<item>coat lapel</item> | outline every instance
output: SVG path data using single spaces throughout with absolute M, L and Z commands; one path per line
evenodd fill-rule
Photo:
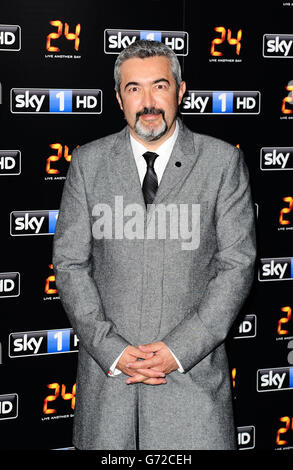
M 131 200 L 132 201 L 139 204 L 145 209 L 145 205 L 138 171 L 132 150 L 128 128 L 127 125 L 118 135 L 111 152 L 110 163 L 111 178 L 112 180 L 114 174 L 119 184 L 117 188 L 117 194 L 119 191 L 119 187 L 123 187 L 123 192 L 126 192 Z
M 110 160 L 111 170 L 116 176 L 123 188 L 134 202 L 141 204 L 144 209 L 148 222 L 156 204 L 161 203 L 174 187 L 180 184 L 188 174 L 196 162 L 199 154 L 199 145 L 194 146 L 194 135 L 199 144 L 199 136 L 188 129 L 179 118 L 179 134 L 159 185 L 153 204 L 146 209 L 145 206 L 141 185 L 137 168 L 132 150 L 128 128 L 126 127 L 119 133 L 113 148 Z
M 159 185 L 155 198 L 153 202 L 154 204 L 162 202 L 172 189 L 182 181 L 188 174 L 195 163 L 198 155 L 198 148 L 194 149 L 193 133 L 186 128 L 179 119 L 179 133 L 168 162 Z

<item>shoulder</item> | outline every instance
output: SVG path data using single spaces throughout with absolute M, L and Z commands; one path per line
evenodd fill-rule
M 234 145 L 228 142 L 217 137 L 201 133 L 197 133 L 191 131 L 193 136 L 193 140 L 195 145 L 200 147 L 201 151 L 208 155 L 212 158 L 230 159 L 234 155 L 238 156 L 240 149 Z
M 182 133 L 181 144 L 191 153 L 199 157 L 203 164 L 207 165 L 212 169 L 223 169 L 230 165 L 230 163 L 234 162 L 236 163 L 239 159 L 243 159 L 243 152 L 235 145 L 217 137 L 201 133 L 196 132 L 190 129 L 184 124 L 182 126 Z
M 237 147 L 228 142 L 221 139 L 209 135 L 203 134 L 198 134 L 199 137 L 201 141 L 203 149 L 218 154 L 224 154 L 222 155 L 237 153 L 238 151 Z
M 125 128 L 121 131 L 105 136 L 101 138 L 95 139 L 80 146 L 75 148 L 72 154 L 72 157 L 78 160 L 79 165 L 82 167 L 84 166 L 89 167 L 93 162 L 96 166 L 97 161 L 103 162 L 101 161 L 107 157 L 117 140 L 122 137 L 125 133 Z

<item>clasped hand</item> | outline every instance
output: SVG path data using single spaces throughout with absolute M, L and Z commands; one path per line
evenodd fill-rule
M 131 376 L 127 378 L 126 383 L 129 384 L 141 382 L 152 385 L 159 385 L 167 382 L 166 375 L 178 368 L 178 365 L 169 349 L 161 340 L 160 342 L 152 343 L 144 345 L 126 347 L 117 364 L 116 367 L 125 374 Z

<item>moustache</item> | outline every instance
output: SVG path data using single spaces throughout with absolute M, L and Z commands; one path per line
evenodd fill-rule
M 138 119 L 141 115 L 152 114 L 156 115 L 157 114 L 162 114 L 163 118 L 164 116 L 165 112 L 161 109 L 157 109 L 153 107 L 149 108 L 147 108 L 145 107 L 144 109 L 136 113 L 136 118 Z

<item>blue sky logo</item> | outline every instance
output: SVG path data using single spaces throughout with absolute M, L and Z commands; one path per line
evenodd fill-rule
M 65 113 L 72 112 L 72 90 L 49 90 L 49 111 L 52 112 L 63 112 Z
M 49 211 L 49 232 L 50 234 L 54 234 L 55 233 L 56 225 L 58 217 L 58 215 L 59 211 L 55 210 L 53 211 Z
M 47 336 L 47 352 L 50 353 L 55 353 L 66 352 L 70 351 L 70 331 L 71 330 L 68 329 L 64 330 L 52 330 L 48 331 Z
M 158 31 L 141 31 L 140 34 L 140 39 L 143 40 L 150 40 L 157 41 L 161 42 L 162 40 L 162 33 Z

